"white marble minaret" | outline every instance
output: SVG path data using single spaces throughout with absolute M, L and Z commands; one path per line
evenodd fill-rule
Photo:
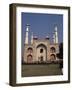
M 27 24 L 26 27 L 26 33 L 25 40 L 25 44 L 28 44 L 28 39 L 29 35 L 28 37 L 29 30 L 29 26 L 31 25 Z
M 55 28 L 55 43 L 58 43 L 58 29 L 56 25 Z
M 33 33 L 32 31 L 31 40 L 31 44 L 33 44 Z
M 54 29 L 53 39 L 53 43 L 58 44 L 58 29 L 56 25 Z
M 53 33 L 53 43 L 55 43 L 55 33 Z

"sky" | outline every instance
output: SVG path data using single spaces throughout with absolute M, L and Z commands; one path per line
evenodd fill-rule
M 48 35 L 51 41 L 52 43 L 52 41 L 54 30 L 55 24 L 58 28 L 58 33 L 59 43 L 62 42 L 63 42 L 63 15 L 59 14 L 48 14 L 40 13 L 42 14 L 38 13 L 26 13 L 22 12 L 21 15 L 22 30 L 22 46 L 24 43 L 26 28 L 26 24 L 29 24 L 30 25 L 29 30 L 29 42 L 30 40 L 30 36 L 33 31 L 33 35 L 39 37 L 37 38 L 41 38 L 41 39 L 46 37 Z

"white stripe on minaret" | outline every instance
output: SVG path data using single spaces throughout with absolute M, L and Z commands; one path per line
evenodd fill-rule
M 26 27 L 26 35 L 25 40 L 25 44 L 28 44 L 28 38 L 29 26 L 31 25 L 27 24 Z

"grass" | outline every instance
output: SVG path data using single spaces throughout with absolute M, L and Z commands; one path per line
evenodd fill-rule
M 58 64 L 52 63 L 50 64 L 28 64 L 28 65 L 26 64 L 22 64 L 22 77 L 35 76 L 47 76 L 50 75 L 48 76 L 55 75 L 62 75 L 61 69 L 59 68 L 59 64 L 57 63 Z

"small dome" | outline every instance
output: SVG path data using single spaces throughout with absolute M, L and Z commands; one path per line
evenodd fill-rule
M 30 26 L 30 24 L 26 24 L 26 26 Z
M 46 38 L 49 38 L 49 36 L 46 36 Z
M 57 26 L 55 26 L 55 32 L 57 32 Z
M 46 39 L 49 39 L 49 36 L 46 36 Z
M 32 37 L 35 39 L 38 39 L 38 37 L 36 36 Z

